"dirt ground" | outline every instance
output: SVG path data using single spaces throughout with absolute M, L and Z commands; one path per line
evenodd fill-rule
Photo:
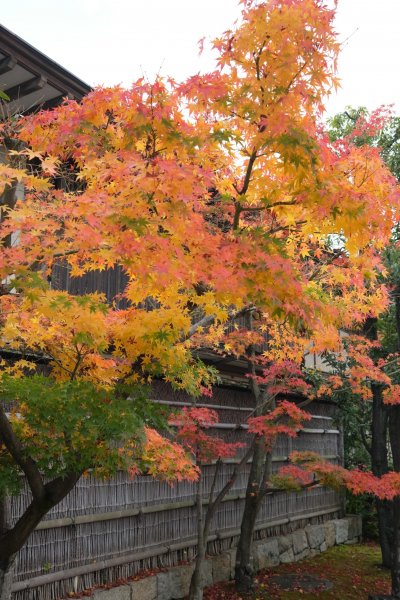
M 367 600 L 369 594 L 388 594 L 390 590 L 390 573 L 379 566 L 380 558 L 380 552 L 378 546 L 370 544 L 360 544 L 335 547 L 311 559 L 307 559 L 297 563 L 285 565 L 261 571 L 256 577 L 256 591 L 248 596 L 238 595 L 235 591 L 232 582 L 221 583 L 207 589 L 205 593 L 205 600 L 296 600 L 300 598 L 306 600 L 318 599 L 325 600 Z

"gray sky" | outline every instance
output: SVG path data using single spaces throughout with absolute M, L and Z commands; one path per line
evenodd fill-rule
M 180 80 L 193 73 L 213 69 L 212 55 L 208 52 L 199 57 L 197 42 L 202 37 L 212 38 L 231 26 L 241 12 L 236 0 L 35 0 L 22 0 L 7 2 L 2 2 L 1 23 L 89 84 L 122 84 L 127 86 L 144 73 L 151 79 L 157 71 Z M 382 104 L 395 104 L 395 111 L 400 115 L 400 38 L 398 31 L 400 20 L 400 0 L 339 0 L 336 28 L 341 41 L 346 40 L 339 65 L 339 75 L 342 80 L 342 89 L 328 101 L 328 112 L 332 114 L 343 109 L 345 105 L 357 106 L 361 104 L 374 108 Z

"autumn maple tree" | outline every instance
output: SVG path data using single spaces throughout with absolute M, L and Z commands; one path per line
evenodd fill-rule
M 13 360 L 2 365 L 5 391 L 10 381 L 29 386 L 39 357 L 48 362 L 50 397 L 42 396 L 36 407 L 16 386 L 10 409 L 2 405 L 0 422 L 1 460 L 14 475 L 24 473 L 32 489 L 32 505 L 41 507 L 32 521 L 21 515 L 25 535 L 16 534 L 13 552 L 19 549 L 40 518 L 70 490 L 84 468 L 95 468 L 101 459 L 89 442 L 103 454 L 105 445 L 119 446 L 112 468 L 135 466 L 138 444 L 131 445 L 132 436 L 140 440 L 137 418 L 128 417 L 117 434 L 113 425 L 114 406 L 124 403 L 124 414 L 140 413 L 143 402 L 119 391 L 121 385 L 135 388 L 157 376 L 194 395 L 210 390 L 216 372 L 196 358 L 195 349 L 202 346 L 247 357 L 256 404 L 253 440 L 261 440 L 275 411 L 276 392 L 271 392 L 267 373 L 272 361 L 300 363 L 303 349 L 312 345 L 316 352 L 341 347 L 339 327 L 351 327 L 385 308 L 388 294 L 379 277 L 382 267 L 379 251 L 387 243 L 400 206 L 395 182 L 374 147 L 352 145 L 345 138 L 332 142 L 319 123 L 327 93 L 336 85 L 335 67 L 339 47 L 332 24 L 335 13 L 320 0 L 243 0 L 242 20 L 213 43 L 218 57 L 215 71 L 180 83 L 160 78 L 151 83 L 139 79 L 130 89 L 98 88 L 78 103 L 69 100 L 57 109 L 21 119 L 16 135 L 21 144 L 7 150 L 11 163 L 0 166 L 1 183 L 9 195 L 20 181 L 26 191 L 24 201 L 9 201 L 2 214 L 0 272 L 3 284 L 1 329 L 4 346 L 13 352 Z M 74 278 L 118 265 L 128 281 L 123 294 L 127 308 L 117 309 L 97 295 L 78 297 L 52 289 L 48 282 L 56 264 L 64 266 Z M 87 412 L 76 406 L 79 425 L 71 436 L 57 417 L 51 430 L 57 385 L 78 397 L 92 390 Z M 4 573 L 12 556 L 4 541 L 14 534 L 5 528 L 0 538 L 0 562 Z M 226 334 L 226 321 L 247 316 L 254 325 Z M 266 454 L 264 441 L 253 455 L 254 469 L 263 474 Z M 45 482 L 55 451 L 60 458 L 54 486 Z M 33 453 L 31 440 L 47 425 L 46 444 Z M 250 570 L 248 551 L 242 552 L 238 572 L 246 577 Z M 270 341 L 259 366 L 256 346 L 267 333 Z M 193 469 L 183 455 L 176 462 L 180 472 L 193 477 Z M 109 430 L 95 428 L 95 420 L 109 422 Z M 94 427 L 86 442 L 81 441 L 91 421 Z M 289 420 L 297 409 L 285 405 Z M 10 134 L 4 124 L 4 138 Z

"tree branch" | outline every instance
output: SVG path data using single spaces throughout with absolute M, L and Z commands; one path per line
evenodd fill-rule
M 184 338 L 184 340 L 190 338 L 201 328 L 207 327 L 213 324 L 216 318 L 212 315 L 207 315 L 191 326 L 187 334 Z
M 265 458 L 264 469 L 261 483 L 259 493 L 257 500 L 257 504 L 259 507 L 268 489 L 267 485 L 271 477 L 272 471 L 272 451 L 267 451 Z
M 207 315 L 191 326 L 187 334 L 183 336 L 181 342 L 191 338 L 200 328 L 204 328 L 212 325 L 215 321 L 215 316 L 211 315 Z M 229 320 L 234 320 L 247 313 L 255 310 L 255 306 L 250 305 L 228 315 Z
M 243 195 L 247 192 L 250 182 L 253 166 L 255 161 L 257 157 L 257 152 L 254 148 L 250 156 L 242 188 L 239 192 L 239 195 Z
M 215 487 L 216 485 L 217 479 L 220 469 L 222 462 L 220 458 L 218 458 L 217 462 L 216 460 L 216 465 L 213 479 L 209 495 L 209 502 L 210 506 L 213 503 Z
M 44 497 L 45 491 L 45 487 L 43 483 L 42 477 L 35 461 L 30 457 L 25 457 L 24 449 L 18 438 L 15 434 L 8 419 L 3 407 L 0 403 L 0 438 L 3 443 L 14 460 L 24 473 L 26 477 L 34 498 L 38 500 Z
M 275 203 L 262 205 L 263 206 L 248 207 L 240 206 L 240 212 L 257 212 L 271 209 L 280 206 L 291 206 L 296 204 L 296 200 L 293 200 L 289 201 L 279 201 Z
M 81 472 L 68 474 L 64 477 L 59 477 L 45 484 L 43 495 L 39 498 L 34 498 L 23 514 L 12 528 L 7 530 L 2 534 L 0 534 L 0 560 L 4 560 L 8 559 L 21 549 L 25 542 L 37 525 L 48 511 L 62 500 L 73 488 L 81 476 Z
M 263 494 L 264 496 L 271 495 L 276 493 L 283 492 L 287 493 L 292 490 L 287 490 L 283 488 L 277 487 L 268 487 Z M 300 491 L 302 491 L 306 489 L 309 489 L 317 486 L 320 485 L 320 481 L 316 479 L 314 479 L 314 480 L 310 482 L 305 484 L 299 485 Z
M 204 530 L 207 531 L 214 515 L 216 510 L 225 496 L 229 491 L 232 487 L 235 482 L 238 475 L 243 466 L 247 463 L 253 451 L 253 443 L 251 443 L 246 452 L 240 461 L 236 466 L 232 474 L 227 482 L 217 495 L 213 503 L 208 505 L 206 517 L 205 522 Z
M 364 431 L 363 427 L 361 427 L 359 428 L 360 438 L 362 443 L 365 449 L 368 453 L 370 455 L 372 455 L 372 450 L 371 443 L 369 443 Z

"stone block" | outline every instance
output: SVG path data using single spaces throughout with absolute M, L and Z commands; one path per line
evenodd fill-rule
M 336 540 L 336 544 L 341 544 L 345 543 L 348 539 L 348 527 L 349 523 L 347 519 L 338 519 L 332 521 L 335 527 Z
M 219 555 L 214 556 L 211 560 L 212 566 L 212 575 L 213 583 L 216 583 L 229 580 L 231 576 L 231 555 L 227 553 L 224 553 Z
M 327 543 L 325 542 L 323 542 L 320 547 L 319 549 L 321 552 L 325 552 L 328 548 Z
M 207 587 L 213 584 L 212 559 L 208 559 L 203 562 L 202 569 L 202 583 L 203 587 Z
M 354 539 L 350 539 L 345 542 L 346 545 L 354 545 L 360 542 L 360 538 L 352 538 Z
M 280 561 L 279 554 L 280 554 L 279 549 L 278 541 L 275 537 L 275 539 L 271 539 L 263 540 L 259 542 L 255 545 L 255 549 L 257 568 L 262 569 L 278 565 Z
M 331 521 L 324 523 L 325 541 L 327 545 L 328 548 L 334 546 L 336 542 L 336 531 L 334 523 Z
M 175 599 L 179 599 L 183 598 L 188 594 L 192 575 L 194 569 L 194 565 L 185 565 L 183 566 L 174 567 L 169 570 L 169 578 L 170 590 L 171 598 Z
M 233 548 L 229 550 L 228 549 L 227 553 L 230 557 L 230 579 L 234 579 L 235 575 L 236 555 L 236 548 Z
M 298 530 L 294 532 L 293 532 L 292 536 L 293 540 L 293 550 L 295 555 L 303 553 L 309 547 L 307 538 L 306 534 L 304 530 Z
M 293 540 L 292 535 L 288 535 L 286 536 L 280 536 L 278 539 L 279 553 L 281 554 L 286 552 L 293 547 Z
M 131 600 L 158 600 L 157 591 L 157 576 L 150 576 L 130 583 L 131 593 Z
M 157 584 L 157 600 L 170 600 L 171 596 L 171 592 L 170 577 L 169 572 L 161 572 L 156 574 Z
M 346 518 L 348 521 L 348 539 L 350 540 L 357 539 L 361 538 L 362 534 L 362 519 L 361 515 L 347 515 Z
M 308 558 L 310 555 L 310 549 L 307 547 L 304 551 L 300 553 L 295 555 L 294 558 L 295 561 L 299 561 Z
M 131 600 L 131 589 L 129 585 L 125 585 L 123 586 L 119 586 L 105 590 L 96 590 L 93 596 L 93 600 Z
M 280 562 L 284 564 L 294 562 L 294 554 L 292 548 L 290 548 L 285 552 L 281 554 L 280 555 Z
M 309 547 L 313 549 L 319 548 L 325 540 L 325 533 L 323 525 L 310 525 L 305 528 L 306 533 L 308 541 Z

